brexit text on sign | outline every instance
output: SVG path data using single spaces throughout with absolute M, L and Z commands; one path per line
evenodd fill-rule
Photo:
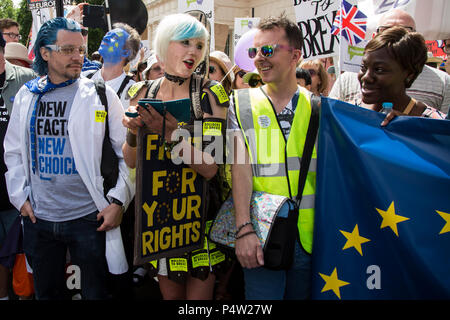
M 339 48 L 339 40 L 338 36 L 332 34 L 331 30 L 333 26 L 333 22 L 340 7 L 340 1 L 324 0 L 294 0 L 294 9 L 297 23 L 303 35 L 303 46 L 302 48 L 303 58 L 307 60 L 310 59 L 324 58 L 338 54 Z
M 135 224 L 136 230 L 134 264 L 140 264 L 164 257 L 170 257 L 203 247 L 203 239 L 202 235 L 205 227 L 205 211 L 206 207 L 203 201 L 206 188 L 204 179 L 188 166 L 184 164 L 177 165 L 171 159 L 171 154 L 160 141 L 158 134 L 140 132 L 139 136 L 137 153 L 138 155 L 136 177 Z

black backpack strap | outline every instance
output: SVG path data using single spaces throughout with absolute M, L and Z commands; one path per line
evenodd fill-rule
M 155 80 L 149 80 L 151 81 L 149 85 L 148 86 L 147 91 L 144 97 L 149 98 L 156 98 L 156 96 L 159 90 L 163 78 L 162 77 Z
M 100 79 L 98 79 L 94 81 L 97 93 L 104 107 L 106 112 L 108 112 L 108 103 L 106 95 L 106 89 L 104 80 Z M 109 128 L 108 121 L 106 121 L 106 130 L 110 131 L 109 130 Z M 107 118 L 107 113 L 106 116 Z
M 118 97 L 121 98 L 121 96 L 125 88 L 129 82 L 132 78 L 131 76 L 126 75 L 122 82 L 120 87 L 118 91 L 117 92 Z
M 105 198 L 110 189 L 114 187 L 117 182 L 119 169 L 118 168 L 118 158 L 112 146 L 109 134 L 108 106 L 106 94 L 106 89 L 105 85 L 104 80 L 98 79 L 94 81 L 96 90 L 103 105 L 105 109 L 106 114 L 105 119 L 105 131 L 102 148 L 101 166 L 100 167 L 101 174 L 104 179 L 103 186 L 104 194 Z
M 84 76 L 89 79 L 93 79 L 92 78 L 96 72 L 100 71 L 98 70 L 93 71 L 92 73 L 89 73 L 88 75 Z
M 309 169 L 311 159 L 317 135 L 319 124 L 320 109 L 321 99 L 319 96 L 311 95 L 311 115 L 304 147 L 301 163 L 299 177 L 298 189 L 298 193 L 296 199 L 296 204 L 299 208 L 301 203 L 302 195 L 306 180 Z

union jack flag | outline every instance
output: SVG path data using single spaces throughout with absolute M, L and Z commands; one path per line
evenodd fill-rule
M 367 16 L 363 13 L 356 7 L 347 2 L 348 1 L 343 0 L 342 2 L 341 9 L 337 13 L 331 31 L 332 34 L 336 36 L 340 34 L 353 46 L 364 40 L 366 32 L 367 26 Z

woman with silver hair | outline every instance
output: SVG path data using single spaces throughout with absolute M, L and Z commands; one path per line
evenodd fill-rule
M 123 146 L 124 157 L 128 166 L 134 168 L 136 164 L 136 136 L 138 128 L 145 127 L 153 133 L 157 133 L 167 149 L 181 150 L 177 157 L 182 160 L 184 166 L 188 167 L 209 182 L 213 181 L 219 169 L 219 165 L 214 156 L 207 152 L 203 141 L 203 150 L 196 149 L 187 139 L 174 138 L 179 127 L 186 128 L 192 136 L 192 132 L 194 121 L 221 123 L 221 127 L 225 129 L 228 97 L 220 84 L 209 81 L 202 76 L 194 72 L 204 61 L 207 54 L 209 34 L 203 24 L 193 17 L 187 14 L 173 14 L 164 18 L 158 26 L 153 44 L 157 59 L 161 64 L 164 70 L 164 76 L 156 80 L 137 83 L 129 91 L 131 102 L 127 114 L 134 113 L 135 117 L 124 115 L 123 123 L 128 129 L 127 141 Z M 164 299 L 212 299 L 215 280 L 215 275 L 210 271 L 214 269 L 213 259 L 209 259 L 209 266 L 201 272 L 194 266 L 190 267 L 186 274 L 180 279 L 178 270 L 174 273 L 167 259 L 163 258 L 158 261 L 157 273 L 161 292 Z M 140 99 L 145 97 L 167 101 L 187 98 L 191 98 L 190 119 L 186 125 L 177 121 L 168 111 L 164 116 L 160 114 L 149 104 L 147 109 L 136 104 Z M 195 251 L 185 253 L 177 259 L 186 259 L 186 265 L 191 265 L 188 261 L 192 260 Z M 214 213 L 214 206 L 209 203 L 208 208 L 208 213 Z M 192 163 L 191 159 L 201 159 L 201 163 Z M 149 189 L 142 192 L 151 192 Z

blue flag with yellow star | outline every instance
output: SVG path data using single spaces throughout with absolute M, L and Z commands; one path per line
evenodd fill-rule
M 385 115 L 335 100 L 323 98 L 319 134 L 316 203 L 313 256 L 313 299 L 450 299 L 450 121 L 410 117 L 397 117 L 383 129 L 380 125 Z

